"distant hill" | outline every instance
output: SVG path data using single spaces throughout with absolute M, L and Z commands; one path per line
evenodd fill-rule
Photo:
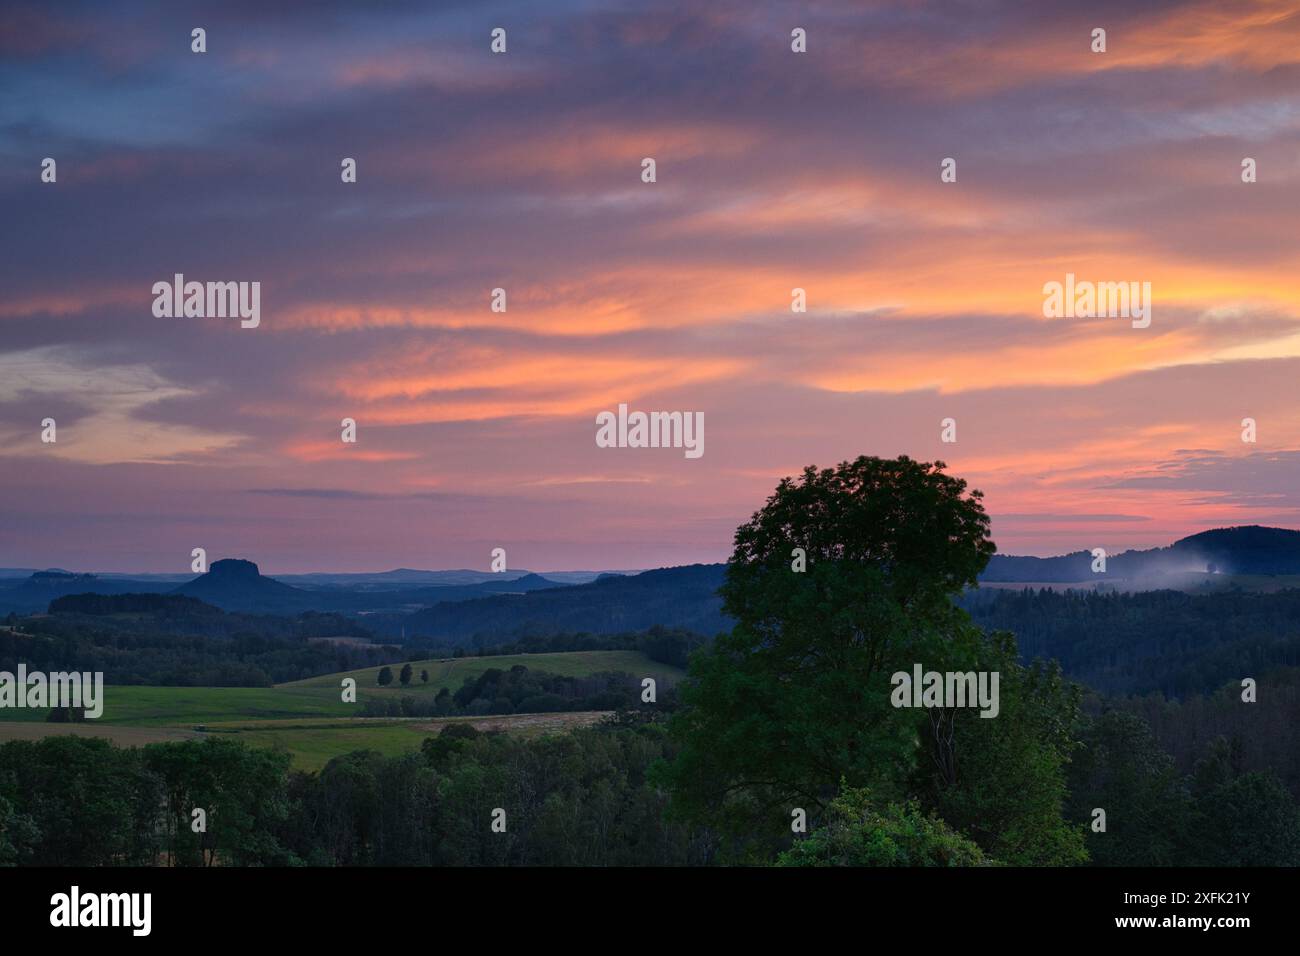
M 241 559 L 223 559 L 212 562 L 207 573 L 169 592 L 194 598 L 227 611 L 284 613 L 312 609 L 315 605 L 312 594 L 261 575 L 257 565 L 253 562 Z
M 723 613 L 717 590 L 723 581 L 725 565 L 696 565 L 647 571 L 634 576 L 607 575 L 589 584 L 440 604 L 409 615 L 404 623 L 408 640 L 423 638 L 431 642 L 469 644 L 480 635 L 486 647 L 524 636 L 583 631 L 595 634 L 611 634 L 644 629 L 657 625 L 686 628 L 709 636 L 732 626 Z
M 408 641 L 490 646 L 522 637 L 567 632 L 609 634 L 661 625 L 683 627 L 709 636 L 730 627 L 716 592 L 724 579 L 725 565 L 714 564 L 647 571 L 633 577 L 604 574 L 592 583 L 529 593 L 439 604 L 400 619 Z M 1300 574 L 1300 531 L 1253 526 L 1212 530 L 1178 540 L 1168 547 L 1109 555 L 1105 580 L 1126 583 L 1131 590 L 1194 587 L 1218 574 L 1279 575 Z M 1096 582 L 1102 577 L 1091 572 L 1093 557 L 1087 549 L 1052 558 L 995 555 L 981 580 L 988 582 L 1067 583 Z M 374 622 L 377 630 L 387 634 L 399 619 L 393 617 Z
M 227 611 L 294 615 L 309 610 L 346 613 L 381 611 L 405 612 L 447 601 L 463 601 L 482 596 L 562 586 L 560 582 L 529 572 L 491 574 L 487 572 L 410 572 L 416 580 L 457 580 L 464 574 L 477 579 L 475 583 L 414 586 L 408 580 L 403 584 L 405 572 L 392 572 L 397 578 L 380 584 L 370 580 L 383 575 L 345 575 L 340 577 L 358 579 L 353 584 L 333 582 L 333 576 L 295 576 L 292 581 L 312 580 L 299 588 L 275 578 L 262 575 L 254 562 L 238 559 L 223 559 L 213 562 L 208 572 L 200 577 L 183 579 L 178 586 L 174 576 L 149 575 L 136 578 L 112 575 L 76 574 L 60 570 L 37 571 L 25 578 L 0 578 L 0 614 L 44 612 L 52 600 L 74 594 L 175 594 L 194 597 Z
M 295 615 L 309 610 L 360 615 L 386 637 L 419 636 L 434 642 L 467 642 L 477 635 L 489 635 L 493 643 L 563 631 L 601 634 L 640 630 L 659 624 L 710 634 L 729 628 L 716 593 L 725 565 L 700 565 L 627 573 L 564 572 L 551 576 L 518 571 L 499 574 L 465 570 L 440 572 L 400 569 L 379 574 L 301 575 L 288 578 L 299 586 L 261 575 L 254 562 L 226 558 L 212 564 L 210 572 L 177 587 L 158 577 L 131 579 L 52 570 L 37 572 L 26 578 L 0 578 L 0 614 L 42 612 L 57 598 L 73 594 L 171 593 L 197 598 L 227 611 Z M 987 584 L 1063 584 L 1113 582 L 1125 590 L 1192 589 L 1235 575 L 1279 577 L 1300 574 L 1300 531 L 1256 526 L 1215 529 L 1183 538 L 1164 548 L 1129 551 L 1108 556 L 1106 576 L 1093 574 L 1090 550 L 1047 558 L 995 554 L 980 579 Z M 568 581 L 588 574 L 596 579 L 575 586 Z
M 522 592 L 556 587 L 556 583 L 540 575 L 530 573 L 512 580 L 497 578 L 482 582 L 477 587 L 485 591 L 508 592 Z
M 278 575 L 277 580 L 304 589 L 331 588 L 377 591 L 409 590 L 413 588 L 448 587 L 469 587 L 528 579 L 541 579 L 547 581 L 549 586 L 556 584 L 581 584 L 596 579 L 598 572 L 580 571 L 546 572 L 542 575 L 520 569 L 498 572 L 465 569 L 449 570 L 426 570 L 400 568 L 389 571 L 368 573 L 319 573 Z
M 11 671 L 22 661 L 31 670 L 58 670 L 75 664 L 77 670 L 102 671 L 108 683 L 165 686 L 257 687 L 334 671 L 393 662 L 399 650 L 369 643 L 370 634 L 354 619 L 337 614 L 308 611 L 294 617 L 226 612 L 189 595 L 142 593 L 111 595 L 83 593 L 54 598 L 47 614 L 24 617 L 16 630 L 0 629 L 0 671 Z
M 291 586 L 277 579 L 261 575 L 255 563 L 238 559 L 223 559 L 212 563 L 208 573 L 175 589 L 172 593 L 196 597 L 223 610 L 291 615 L 310 610 L 349 613 L 386 610 L 407 611 L 451 601 L 462 601 L 487 595 L 556 587 L 556 583 L 536 574 L 524 574 L 518 577 L 490 576 L 483 582 L 470 585 L 411 587 L 397 589 L 337 586 L 311 588 Z
M 1176 586 L 1172 583 L 1161 584 L 1161 580 L 1184 575 L 1231 574 L 1267 575 L 1271 576 L 1300 574 L 1300 531 L 1259 526 L 1243 526 L 1206 531 L 1176 541 L 1168 547 L 1124 552 L 1108 556 L 1106 577 L 1112 579 L 1122 579 L 1149 587 Z M 991 582 L 1071 583 L 1096 581 L 1100 577 L 1091 571 L 1093 557 L 1088 549 L 1066 555 L 1048 558 L 994 555 L 980 580 Z
M 1273 575 L 1300 574 L 1300 531 L 1254 525 L 1210 530 L 1176 541 L 1167 551 L 1179 558 L 1185 558 L 1193 563 L 1214 564 L 1217 571 L 1224 573 Z
M 1090 580 L 1093 576 L 1090 569 L 1092 557 L 1089 551 L 1079 551 L 1066 555 L 1047 558 L 994 554 L 981 577 L 980 581 L 995 582 L 1071 583 Z
M 1239 683 L 1243 676 L 1257 677 L 1264 687 L 1264 674 L 1277 667 L 1293 667 L 1300 658 L 1300 588 L 1266 592 L 1233 591 L 1189 592 L 1170 590 L 1102 593 L 1076 589 L 988 589 L 969 592 L 960 601 L 982 628 L 1014 632 L 1022 658 L 1056 659 L 1068 677 L 1108 694 L 1143 694 L 1158 691 L 1171 698 L 1212 692 L 1229 682 Z
M 472 586 L 494 579 L 501 580 L 512 580 L 526 576 L 529 572 L 521 570 L 496 573 L 465 569 L 435 571 L 406 568 L 399 568 L 388 571 L 364 573 L 317 573 L 280 575 L 277 579 L 296 587 L 307 589 L 325 587 L 342 587 L 360 589 L 374 589 L 393 590 L 417 587 Z
M 127 579 L 106 580 L 93 574 L 76 574 L 60 570 L 36 571 L 24 579 L 5 579 L 0 590 L 0 613 L 14 612 L 24 614 L 44 612 L 52 600 L 69 595 L 90 592 L 102 594 L 116 594 L 157 590 L 146 583 Z

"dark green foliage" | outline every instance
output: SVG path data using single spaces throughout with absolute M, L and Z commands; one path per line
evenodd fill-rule
M 620 672 L 601 672 L 581 677 L 563 676 L 530 670 L 522 665 L 515 665 L 508 671 L 493 667 L 476 677 L 469 677 L 453 696 L 444 687 L 435 697 L 419 696 L 366 701 L 361 712 L 365 717 L 424 717 L 615 710 L 641 707 L 639 680 L 632 675 Z M 663 688 L 654 707 L 656 713 L 668 713 L 675 707 L 676 695 L 672 688 Z
M 1300 590 L 1292 589 L 1271 593 L 1223 592 L 1192 594 L 1175 591 L 1115 592 L 989 589 L 964 595 L 961 602 L 982 627 L 1014 631 L 1021 651 L 1028 658 L 1058 659 L 1067 676 L 1106 694 L 1140 694 L 1158 691 L 1171 698 L 1216 691 L 1228 679 L 1300 662 L 1300 633 L 1294 623 L 1300 619 Z
M 61 723 L 82 722 L 86 721 L 86 709 L 82 707 L 75 707 L 71 705 L 51 707 L 45 721 L 52 723 Z
M 1186 859 L 1192 800 L 1169 755 L 1159 748 L 1144 721 L 1131 715 L 1113 710 L 1085 723 L 1081 736 L 1081 743 L 1070 770 L 1069 818 L 1087 826 L 1086 839 L 1092 862 L 1105 866 L 1175 865 Z M 1106 833 L 1092 831 L 1093 808 L 1102 808 L 1106 814 Z
M 422 745 L 421 752 L 429 765 L 442 770 L 447 768 L 451 754 L 460 752 L 464 746 L 465 742 L 477 739 L 482 734 L 468 723 L 456 723 L 445 726 L 437 737 L 426 738 Z
M 306 613 L 297 619 L 227 613 L 189 597 L 152 594 L 81 594 L 53 600 L 50 615 L 22 619 L 24 635 L 0 631 L 0 670 L 14 671 L 21 660 L 32 671 L 101 671 L 110 684 L 147 684 L 159 686 L 263 686 L 393 661 L 394 649 L 358 644 L 310 643 L 308 638 L 344 635 L 365 639 L 368 635 L 359 625 L 335 614 Z
M 612 633 L 560 633 L 527 637 L 483 648 L 481 656 L 553 653 L 571 651 L 613 650 L 634 650 L 643 653 L 652 660 L 682 668 L 686 668 L 691 653 L 708 642 L 703 635 L 682 628 L 657 625 L 644 631 Z
M 930 709 L 922 717 L 923 748 L 929 758 L 921 760 L 915 789 L 925 805 L 1001 862 L 1015 865 L 1071 865 L 1086 861 L 1082 823 L 1064 818 L 1064 806 L 1067 799 L 1066 768 L 1077 745 L 1073 736 L 1078 719 L 1080 690 L 1062 679 L 1058 666 L 1036 663 L 1028 667 L 1020 665 L 1013 636 L 999 633 L 979 642 L 973 670 L 1000 673 L 1000 711 L 996 718 L 983 718 L 975 708 Z
M 666 797 L 647 778 L 652 764 L 672 761 L 676 751 L 660 725 L 630 712 L 599 727 L 537 740 L 479 731 L 456 723 L 426 741 L 420 754 L 391 758 L 363 751 L 334 759 L 318 774 L 287 773 L 287 757 L 220 739 L 120 749 L 98 739 L 67 737 L 0 745 L 0 864 L 73 865 L 686 865 L 714 862 L 720 835 L 665 815 Z M 1295 865 L 1300 862 L 1300 821 L 1294 800 L 1269 774 L 1242 771 L 1230 742 L 1213 743 L 1185 785 L 1169 773 L 1142 727 L 1125 714 L 1085 732 L 1088 780 L 1071 805 L 1089 809 L 1094 800 L 1107 805 L 1109 830 L 1090 840 L 1100 863 L 1207 865 Z M 994 857 L 958 827 L 915 800 L 871 800 L 863 789 L 845 788 L 829 802 L 811 832 L 779 858 L 783 865 L 974 865 Z M 199 805 L 208 811 L 206 834 L 192 832 L 192 810 Z M 491 833 L 491 809 L 507 810 L 507 833 Z M 772 844 L 760 839 L 749 854 L 757 859 Z M 1000 809 L 997 799 L 970 805 Z M 780 821 L 789 832 L 790 806 Z M 745 855 L 731 843 L 728 856 Z
M 1112 710 L 1088 722 L 1082 733 L 1083 746 L 1071 772 L 1071 816 L 1090 822 L 1094 806 L 1106 810 L 1106 832 L 1087 832 L 1087 843 L 1094 863 L 1110 866 L 1300 866 L 1300 806 L 1273 773 L 1244 770 L 1241 748 L 1228 738 L 1217 737 L 1205 745 L 1191 775 L 1180 775 L 1169 755 L 1159 748 L 1145 722 L 1132 714 Z
M 30 862 L 33 848 L 40 842 L 40 831 L 28 815 L 18 813 L 11 802 L 5 796 L 0 796 L 0 866 L 9 866 Z
M 36 742 L 16 741 L 0 746 L 0 815 L 6 815 L 0 849 L 13 862 L 41 866 L 151 865 L 160 847 L 154 825 L 162 802 L 161 782 L 147 768 L 140 750 L 119 750 L 102 739 L 56 736 Z
M 295 775 L 290 788 L 296 812 L 285 839 L 296 849 L 298 855 L 312 865 L 338 866 L 427 864 L 438 837 L 435 827 L 436 776 L 419 755 L 389 759 L 373 752 L 355 752 L 333 760 L 317 775 Z
M 1219 738 L 1213 741 L 1191 777 L 1196 810 L 1192 817 L 1199 865 L 1230 867 L 1249 866 L 1300 866 L 1300 809 L 1296 801 L 1271 772 L 1243 772 L 1239 756 L 1229 740 Z
M 50 602 L 48 610 L 49 614 L 82 614 L 90 616 L 103 616 L 121 614 L 149 614 L 171 619 L 210 619 L 223 617 L 223 612 L 195 598 L 183 596 L 148 593 L 109 594 L 85 593 L 56 598 Z
M 977 866 L 986 862 L 980 847 L 951 828 L 937 816 L 926 816 L 915 802 L 874 807 L 867 791 L 847 787 L 828 805 L 825 823 L 778 857 L 777 866 Z
M 454 726 L 427 743 L 422 753 L 393 759 L 362 751 L 334 759 L 318 774 L 288 774 L 286 757 L 225 740 L 159 744 L 140 749 L 118 749 L 101 740 L 67 737 L 0 745 L 0 862 L 45 865 L 496 865 L 670 865 L 708 862 L 708 840 L 663 818 L 664 796 L 646 785 L 645 772 L 652 762 L 672 753 L 660 727 L 644 725 L 584 729 L 562 736 L 526 739 Z M 506 808 L 508 825 L 504 835 L 491 832 L 491 810 Z M 194 807 L 207 809 L 207 832 L 195 834 L 190 826 Z
M 921 756 L 920 713 L 895 709 L 890 702 L 890 675 L 920 662 L 929 668 L 967 670 L 979 655 L 980 634 L 951 602 L 952 594 L 972 584 L 994 549 L 978 491 L 967 495 L 965 483 L 942 473 L 942 465 L 864 457 L 828 470 L 806 469 L 799 480 L 784 479 L 765 507 L 739 528 L 723 591 L 725 611 L 737 621 L 735 629 L 692 657 L 690 682 L 681 690 L 682 707 L 670 726 L 683 751 L 661 774 L 673 793 L 675 810 L 685 818 L 717 827 L 734 839 L 765 834 L 773 846 L 785 836 L 790 806 L 803 806 L 815 822 L 842 785 L 869 789 L 887 802 L 902 799 Z M 806 551 L 807 570 L 792 570 L 792 548 Z M 745 851 L 767 855 L 759 840 Z
M 496 666 L 458 689 L 367 702 L 366 714 L 414 717 L 613 709 L 617 716 L 594 728 L 531 739 L 450 724 L 407 757 L 358 752 L 334 759 L 318 774 L 288 773 L 288 757 L 221 738 L 121 751 L 100 740 L 64 737 L 0 746 L 0 864 L 344 865 L 671 865 L 737 861 L 822 866 L 1070 865 L 1091 860 L 1100 865 L 1300 865 L 1300 815 L 1292 792 L 1300 783 L 1294 715 L 1300 672 L 1264 665 L 1293 663 L 1299 592 L 1250 596 L 1001 594 L 964 597 L 985 624 L 1010 623 L 1025 633 L 1021 650 L 1053 653 L 1111 686 L 1159 687 L 1186 694 L 1248 674 L 1260 676 L 1261 702 L 1245 706 L 1233 684 L 1208 698 L 1115 700 L 1088 717 L 1057 663 L 1022 665 L 1012 634 L 982 631 L 953 598 L 974 583 L 993 550 L 980 497 L 934 463 L 862 458 L 784 482 L 738 533 L 717 608 L 707 567 L 597 581 L 597 601 L 577 616 L 596 633 L 538 635 L 573 619 L 573 588 L 492 599 L 539 612 L 513 644 L 493 644 L 508 635 L 476 632 L 479 652 L 629 647 L 674 665 L 690 658 L 690 682 L 644 707 L 637 679 L 624 673 L 566 677 Z M 306 643 L 355 626 L 333 615 L 308 614 L 296 621 L 223 614 L 196 601 L 129 595 L 61 600 L 52 616 L 24 621 L 32 637 L 0 632 L 0 665 L 21 651 L 30 668 L 105 669 L 132 679 L 160 679 L 189 664 L 232 683 L 343 660 L 353 651 Z M 998 673 L 999 714 L 983 718 L 978 707 L 894 707 L 891 674 L 927 670 Z M 737 626 L 710 645 L 680 627 L 610 634 L 633 594 L 660 620 L 726 614 Z M 789 827 L 793 808 L 806 809 L 812 831 L 796 841 Z M 489 621 L 501 604 L 437 613 Z M 1092 808 L 1106 809 L 1107 832 L 1091 832 Z M 190 828 L 196 806 L 208 811 L 206 833 Z M 506 832 L 490 829 L 495 807 L 506 812 Z M 804 549 L 806 570 L 791 569 L 794 548 Z M 670 606 L 674 581 L 688 610 Z M 409 687 L 414 667 L 406 662 L 398 680 Z M 393 684 L 393 668 L 384 666 L 378 684 Z
M 171 865 L 211 865 L 218 859 L 225 865 L 270 865 L 288 863 L 292 857 L 281 848 L 274 832 L 289 816 L 286 785 L 289 755 L 268 750 L 249 748 L 233 740 L 212 739 L 149 745 L 143 749 L 144 765 L 160 783 L 165 800 L 162 824 Z M 206 832 L 193 832 L 194 809 L 206 810 Z
M 1272 771 L 1294 795 L 1300 798 L 1300 666 L 1255 672 L 1260 694 L 1256 702 L 1245 706 L 1241 699 L 1240 673 L 1213 694 L 1169 700 L 1158 694 L 1109 702 L 1112 706 L 1140 716 L 1149 724 L 1162 749 L 1170 752 L 1180 773 L 1189 775 L 1202 755 L 1206 741 L 1222 736 L 1233 741 L 1234 754 L 1243 771 Z
M 723 579 L 723 568 L 714 564 L 655 569 L 634 575 L 604 577 L 587 584 L 436 604 L 393 623 L 405 627 L 410 643 L 425 646 L 468 645 L 484 649 L 533 636 L 580 632 L 611 634 L 660 626 L 685 629 L 702 634 L 714 634 L 730 625 L 721 608 L 716 592 Z
M 645 786 L 645 768 L 666 753 L 666 742 L 659 728 L 601 728 L 530 740 L 499 734 L 480 734 L 467 725 L 450 725 L 437 737 L 426 741 L 420 756 L 388 759 L 366 752 L 335 759 L 317 777 L 299 776 L 293 784 L 295 801 L 301 808 L 292 838 L 298 855 L 312 863 L 346 865 L 668 865 L 706 862 L 703 844 L 682 826 L 663 822 L 663 797 Z M 507 832 L 494 834 L 490 827 L 493 808 L 506 810 Z

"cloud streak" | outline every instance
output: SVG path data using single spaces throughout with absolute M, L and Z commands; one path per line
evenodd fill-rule
M 486 564 L 489 548 L 504 545 L 520 567 L 638 567 L 725 557 L 733 530 L 786 474 L 863 453 L 941 458 L 985 493 L 1003 551 L 1040 553 L 1159 544 L 1211 524 L 1295 522 L 1296 383 L 1300 365 L 1300 84 L 1300 3 L 1158 1 L 1149 4 L 987 3 L 978 16 L 951 5 L 832 2 L 798 10 L 728 2 L 699 6 L 587 1 L 481 10 L 471 4 L 313 4 L 311 15 L 263 5 L 20 4 L 0 32 L 0 200 L 7 211 L 0 311 L 0 563 L 166 571 L 197 545 L 287 571 Z M 594 415 L 619 404 L 705 412 L 710 438 L 704 459 L 594 446 Z M 177 271 L 199 280 L 261 280 L 263 325 L 253 332 L 219 319 L 153 319 L 150 286 Z M 1044 319 L 1041 286 L 1070 272 L 1095 281 L 1150 281 L 1155 301 L 1153 327 L 1134 331 L 1125 319 Z M 487 32 L 506 25 L 511 52 L 492 56 Z M 207 26 L 209 54 L 189 53 L 189 28 Z M 38 182 L 42 157 L 58 158 L 58 184 Z M 790 53 L 789 30 L 808 29 L 809 53 Z M 59 420 L 58 445 L 39 442 L 43 417 Z M 1258 445 L 1240 442 L 1241 418 L 1259 421 Z M 1089 52 L 1091 28 L 1107 27 L 1108 52 Z M 359 182 L 340 183 L 342 157 L 357 158 Z M 939 442 L 940 420 L 957 418 L 958 443 Z M 357 445 L 338 440 L 343 417 L 358 420 Z M 658 183 L 640 182 L 642 157 L 657 158 Z M 958 182 L 939 182 L 942 158 L 957 159 Z M 1259 182 L 1240 181 L 1244 156 L 1258 160 Z M 807 291 L 808 313 L 789 311 L 794 287 Z M 496 287 L 508 290 L 507 312 L 488 308 Z

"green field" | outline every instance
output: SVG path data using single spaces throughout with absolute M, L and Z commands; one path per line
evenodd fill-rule
M 481 730 L 499 730 L 529 736 L 559 732 L 597 722 L 605 715 L 597 713 L 556 713 L 540 715 L 507 715 L 492 717 L 463 717 L 440 719 L 355 719 L 340 721 L 280 721 L 251 724 L 232 723 L 209 726 L 206 735 L 231 734 L 251 745 L 285 750 L 293 756 L 293 768 L 308 771 L 320 770 L 334 756 L 357 750 L 374 750 L 386 756 L 395 756 L 418 751 L 424 739 L 438 733 L 443 726 L 452 723 L 468 723 Z
M 114 686 L 104 687 L 103 714 L 95 723 L 131 726 L 186 726 L 244 719 L 290 719 L 302 717 L 343 717 L 355 715 L 355 707 L 342 703 L 339 694 L 327 694 L 323 688 L 257 688 Z M 22 708 L 2 711 L 0 718 L 5 721 L 44 721 L 48 711 Z
M 665 686 L 683 678 L 683 670 L 655 662 L 636 651 L 592 651 L 549 654 L 415 661 L 411 686 L 403 687 L 396 681 L 402 665 L 393 665 L 394 683 L 386 688 L 377 686 L 378 667 L 321 676 L 266 688 L 106 686 L 102 718 L 77 725 L 44 723 L 48 711 L 21 709 L 0 710 L 0 742 L 66 732 L 104 736 L 122 745 L 205 735 L 232 734 L 254 745 L 283 749 L 292 754 L 295 769 L 317 770 L 333 757 L 357 749 L 372 749 L 389 756 L 416 751 L 424 738 L 437 732 L 448 720 L 355 717 L 367 699 L 435 694 L 444 686 L 454 693 L 468 677 L 476 677 L 490 668 L 508 669 L 519 663 L 535 671 L 578 677 L 606 671 L 623 671 L 638 677 L 653 677 Z M 593 721 L 598 715 L 550 714 L 462 718 L 480 727 L 524 733 L 560 732 L 568 727 Z M 349 676 L 357 681 L 357 704 L 343 703 L 340 682 Z M 420 670 L 429 670 L 429 683 L 420 682 Z
M 401 687 L 397 681 L 402 665 L 391 665 L 395 681 L 387 687 L 377 686 L 379 667 L 337 673 L 279 685 L 280 688 L 291 689 L 325 687 L 336 693 L 342 678 L 356 678 L 359 698 L 366 694 L 401 696 L 419 693 L 436 693 L 445 686 L 451 693 L 459 689 L 467 677 L 476 677 L 493 668 L 507 670 L 518 664 L 530 669 L 563 676 L 579 677 L 606 671 L 626 672 L 638 677 L 653 677 L 661 683 L 675 683 L 685 675 L 681 669 L 653 661 L 638 651 L 585 651 L 547 654 L 457 658 L 411 662 L 413 677 L 409 687 Z M 429 681 L 426 685 L 420 679 L 421 670 L 428 670 Z

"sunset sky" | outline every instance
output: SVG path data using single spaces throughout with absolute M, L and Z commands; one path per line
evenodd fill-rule
M 289 15 L 277 3 L 6 3 L 0 26 L 0 566 L 187 572 L 192 548 L 255 560 L 268 572 L 488 566 L 490 549 L 504 546 L 512 569 L 639 568 L 725 559 L 734 532 L 785 475 L 865 454 L 939 459 L 985 494 L 999 550 L 1023 555 L 1154 546 L 1212 526 L 1300 522 L 1300 2 L 893 3 L 785 2 L 312 3 Z M 1043 285 L 1069 273 L 1082 280 L 1151 282 L 1154 320 L 1143 330 L 1123 318 L 1044 318 Z M 241 330 L 237 318 L 155 318 L 151 287 L 178 272 L 195 281 L 260 281 L 261 327 Z M 706 450 L 597 448 L 595 416 L 618 408 L 703 412 Z M 341 418 L 358 421 L 357 444 L 340 441 Z M 507 289 L 508 312 L 489 311 L 492 288 Z M 808 313 L 791 313 L 792 288 L 807 289 Z M 342 158 L 357 159 L 358 182 L 341 183 Z M 492 28 L 507 30 L 507 53 L 489 51 Z M 207 53 L 190 52 L 192 28 L 207 30 Z M 957 159 L 957 183 L 939 181 L 944 157 Z M 1243 417 L 1257 419 L 1258 443 L 1242 443 Z M 41 183 L 42 158 L 57 160 L 57 183 Z M 657 160 L 657 183 L 641 182 L 642 158 Z M 1242 158 L 1256 159 L 1258 182 L 1242 183 Z M 945 417 L 957 420 L 957 443 L 939 441 Z M 793 28 L 807 30 L 807 53 L 791 52 Z M 1093 28 L 1107 30 L 1107 52 L 1090 51 Z M 57 420 L 57 443 L 40 441 L 45 417 Z

